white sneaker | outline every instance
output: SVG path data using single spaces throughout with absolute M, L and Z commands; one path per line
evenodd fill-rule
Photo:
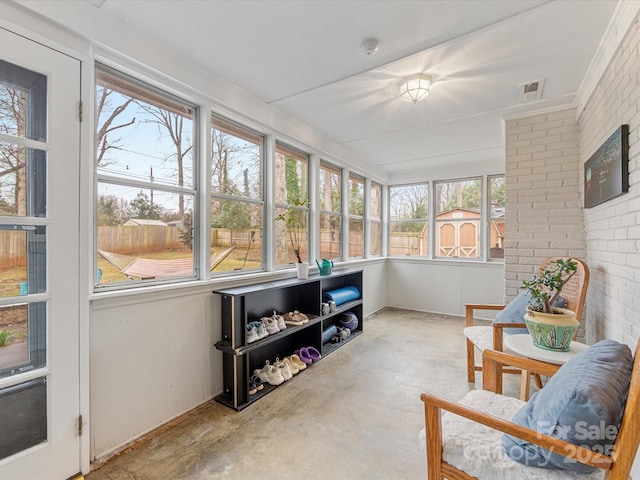
M 270 335 L 278 333 L 280 330 L 277 325 L 277 321 L 272 317 L 262 317 L 261 320 L 262 324 L 264 325 L 267 332 Z
M 249 344 L 259 340 L 258 333 L 257 335 L 257 330 L 254 324 L 248 324 L 246 327 L 246 343 Z
M 280 331 L 281 331 L 287 328 L 286 324 L 284 320 L 283 316 L 277 314 L 275 310 L 274 309 L 272 318 L 276 320 L 277 325 Z
M 280 369 L 282 376 L 286 382 L 287 381 L 290 380 L 293 376 L 292 372 L 290 369 L 289 365 L 283 361 L 281 361 L 277 357 L 276 360 L 274 364 L 274 366 Z
M 268 360 L 265 365 L 262 369 L 256 369 L 254 372 L 262 381 L 271 385 L 278 385 L 282 384 L 285 380 L 281 372 L 281 369 L 271 365 Z
M 260 322 L 256 321 L 251 323 L 256 328 L 256 332 L 259 340 L 266 337 L 269 335 L 264 325 Z

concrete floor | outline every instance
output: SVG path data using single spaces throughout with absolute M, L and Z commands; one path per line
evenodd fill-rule
M 475 386 L 466 382 L 465 353 L 462 318 L 389 308 L 365 319 L 364 333 L 241 412 L 236 412 L 213 401 L 185 420 L 110 461 L 86 476 L 86 480 L 273 479 L 283 480 L 366 479 L 417 479 L 426 477 L 425 460 L 418 441 L 418 433 L 423 427 L 423 409 L 419 396 L 424 390 L 456 401 Z M 505 393 L 517 395 L 518 379 L 509 374 L 505 380 Z M 478 389 L 482 380 L 478 373 Z

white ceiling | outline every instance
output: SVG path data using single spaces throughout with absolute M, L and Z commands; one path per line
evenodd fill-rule
M 167 48 L 194 61 L 273 106 L 302 121 L 392 175 L 471 162 L 504 158 L 503 118 L 529 111 L 572 104 L 617 4 L 615 0 L 555 1 L 526 0 L 366 1 L 298 1 L 110 0 L 87 0 L 99 6 L 100 15 L 113 16 Z M 429 98 L 414 105 L 399 99 L 398 82 L 404 77 L 420 73 L 430 74 L 434 80 Z M 525 105 L 519 102 L 519 84 L 544 78 L 542 100 Z M 359 48 L 366 37 L 378 37 L 381 46 L 376 54 L 368 57 Z

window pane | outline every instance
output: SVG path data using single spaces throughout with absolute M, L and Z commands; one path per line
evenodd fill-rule
M 380 256 L 382 253 L 382 226 L 381 222 L 375 221 L 371 221 L 371 231 L 370 254 L 373 256 Z
M 370 191 L 370 215 L 372 219 L 381 220 L 382 218 L 382 186 L 378 184 L 372 183 Z
M 96 106 L 97 110 L 96 153 L 98 173 L 121 178 L 125 180 L 151 182 L 165 185 L 193 187 L 193 129 L 195 108 L 171 96 L 120 74 L 111 74 L 105 66 L 96 71 Z
M 276 145 L 275 168 L 275 199 L 277 203 L 283 206 L 297 203 L 308 198 L 308 161 L 307 156 L 281 145 Z
M 31 447 L 47 441 L 47 388 L 46 377 L 40 377 L 20 384 L 0 389 L 0 411 L 3 415 L 3 427 L 0 431 L 0 460 Z
M 47 117 L 47 80 L 46 76 L 23 68 L 0 59 L 0 133 L 43 142 L 47 141 L 46 121 Z
M 333 259 L 337 259 L 341 258 L 341 215 L 321 213 L 320 216 L 320 252 L 321 258 Z
M 506 202 L 505 176 L 489 177 L 490 203 L 490 214 L 491 216 L 489 228 L 489 259 L 500 259 L 504 258 L 505 232 Z
M 364 180 L 358 177 L 350 176 L 349 181 L 349 214 L 351 215 L 364 216 Z
M 282 215 L 288 218 L 292 218 L 295 222 L 290 222 L 276 221 L 274 227 L 275 235 L 276 257 L 276 265 L 282 265 L 294 263 L 299 261 L 304 262 L 308 261 L 307 240 L 308 211 L 304 208 L 290 209 L 276 208 L 276 217 Z M 300 259 L 296 254 L 296 250 L 298 250 Z
M 481 202 L 481 179 L 468 180 L 451 182 L 440 182 L 435 184 L 436 194 L 436 213 L 439 214 L 444 212 L 459 211 L 463 209 L 470 210 L 474 212 L 480 212 Z
M 0 142 L 0 215 L 24 217 L 26 216 L 41 217 L 46 217 L 46 152 L 41 150 L 23 147 L 12 143 Z
M 389 255 L 395 255 L 428 256 L 428 184 L 416 184 L 416 185 L 394 186 L 389 188 L 390 202 L 390 220 Z
M 46 292 L 46 231 L 44 226 L 30 226 L 4 225 L 0 230 L 0 297 L 9 297 Z
M 211 257 L 213 261 L 213 274 L 247 270 L 263 269 L 262 250 L 262 204 L 255 204 L 239 201 L 213 199 L 211 203 Z M 219 264 L 215 261 L 217 255 L 224 255 Z M 236 246 L 230 253 L 228 248 Z
M 480 256 L 481 187 L 481 179 L 472 179 L 448 182 L 439 182 L 435 184 L 437 213 L 436 218 L 436 250 L 435 255 L 439 257 L 476 258 Z
M 186 277 L 194 277 L 192 215 L 194 200 L 193 195 L 155 190 L 142 190 L 136 187 L 98 183 L 97 229 L 98 267 L 97 279 L 101 285 L 113 283 L 151 279 Z
M 46 357 L 46 302 L 41 302 L 26 304 L 0 307 L 0 379 L 37 368 L 45 367 Z
M 320 203 L 320 210 L 328 212 L 341 212 L 341 171 L 325 164 L 321 164 L 320 169 L 319 185 Z
M 426 256 L 428 252 L 428 225 L 424 222 L 394 222 L 390 224 L 389 251 L 390 255 Z
M 349 218 L 349 257 L 362 257 L 364 254 L 364 219 L 354 218 Z
M 255 199 L 262 199 L 262 191 L 261 172 L 263 137 L 213 115 L 212 141 L 211 176 L 212 192 Z

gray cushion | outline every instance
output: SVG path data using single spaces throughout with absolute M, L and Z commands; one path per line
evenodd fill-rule
M 524 317 L 530 296 L 528 291 L 524 290 L 515 298 L 507 304 L 505 308 L 498 313 L 493 322 L 516 323 L 524 323 Z M 528 333 L 527 328 L 503 328 L 504 333 L 511 335 L 514 334 L 524 334 Z
M 612 340 L 604 340 L 586 349 L 561 367 L 549 380 L 544 388 L 534 394 L 526 405 L 514 415 L 512 421 L 542 433 L 564 439 L 573 444 L 585 446 L 599 453 L 610 454 L 616 436 L 629 388 L 633 359 L 629 347 Z M 516 437 L 505 435 L 502 443 L 506 454 L 516 461 L 531 466 L 575 471 L 579 473 L 590 473 L 595 469 L 539 447 Z

